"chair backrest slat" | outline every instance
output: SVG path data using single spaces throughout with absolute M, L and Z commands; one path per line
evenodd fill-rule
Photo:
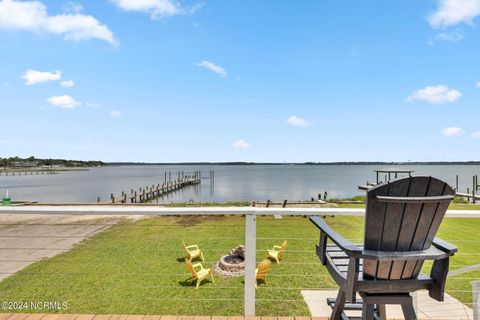
M 271 265 L 271 261 L 267 259 L 264 259 L 258 266 L 258 270 L 257 275 L 262 275 L 264 274 L 270 269 Z
M 193 278 L 195 278 L 197 275 L 194 267 L 193 266 L 192 262 L 190 260 L 186 259 L 185 258 L 185 263 L 187 268 L 190 272 L 191 273 Z
M 443 181 L 430 177 L 419 176 L 400 179 L 375 187 L 367 192 L 367 204 L 365 224 L 365 249 L 383 251 L 408 251 L 421 250 L 429 248 L 448 207 L 449 201 L 438 196 L 454 195 L 454 190 Z M 416 277 L 420 271 L 424 261 L 415 260 L 407 261 L 385 261 L 377 262 L 365 259 L 363 271 L 366 278 L 385 279 L 408 279 Z M 404 197 L 430 197 L 420 201 L 407 201 Z

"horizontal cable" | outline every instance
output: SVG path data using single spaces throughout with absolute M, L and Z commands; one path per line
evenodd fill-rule
M 96 264 L 105 261 L 101 259 L 85 260 L 75 259 L 70 260 L 0 260 L 0 263 L 42 263 L 49 264 L 49 263 L 53 264 L 58 263 L 75 263 Z M 282 262 L 282 265 L 313 265 L 322 266 L 320 262 L 308 262 L 304 263 L 298 262 L 299 263 L 293 262 Z M 220 261 L 218 260 L 214 261 L 194 261 L 194 262 L 199 262 L 206 266 L 214 264 Z M 153 264 L 157 265 L 159 264 L 172 265 L 174 262 L 157 262 L 153 261 L 149 264 Z M 465 267 L 472 266 L 469 264 L 460 264 L 450 263 L 450 266 Z M 114 262 L 123 262 L 124 260 L 117 259 L 119 260 L 114 260 Z M 259 260 L 255 263 L 260 263 L 264 260 Z M 150 263 L 141 263 L 144 265 Z M 177 263 L 185 263 L 177 261 Z M 471 271 L 474 272 L 475 270 Z
M 173 300 L 184 301 L 242 301 L 245 299 L 241 298 L 162 298 L 134 297 L 128 297 L 128 299 L 132 300 L 139 300 L 146 301 L 144 300 L 153 301 Z M 33 297 L 21 298 L 15 297 L 15 299 L 30 299 L 42 301 L 44 301 L 39 299 L 44 299 L 44 297 Z M 63 299 L 65 302 L 69 299 L 57 298 L 59 301 Z M 10 298 L 1 298 L 0 296 L 0 299 L 6 299 L 8 300 Z
M 88 272 L 23 272 L 19 271 L 21 275 L 35 275 L 33 276 L 40 275 L 93 275 Z M 146 276 L 161 277 L 174 276 L 183 277 L 188 276 L 188 273 L 177 273 L 163 274 L 141 273 L 129 273 L 129 276 Z M 331 278 L 327 275 L 315 274 L 290 274 L 286 275 L 280 274 L 267 274 L 267 276 L 276 277 L 309 277 L 316 278 L 320 277 L 327 278 Z M 0 275 L 11 275 L 19 273 L 19 272 L 0 272 Z M 97 276 L 106 275 L 112 275 L 112 271 L 107 273 L 96 273 Z M 124 270 L 117 270 L 122 272 L 126 270 Z
M 0 247 L 0 250 L 44 250 L 61 251 L 65 251 L 70 250 L 74 248 L 82 248 L 82 250 L 97 250 L 99 247 L 86 247 L 90 245 L 85 243 L 82 244 L 74 244 L 69 248 L 53 248 L 21 247 Z M 314 250 L 293 250 L 289 249 L 291 250 L 286 250 L 287 253 L 309 253 L 316 254 Z M 480 255 L 480 252 L 459 252 L 454 255 L 476 255 L 474 256 Z M 182 250 L 180 249 L 159 249 L 156 251 L 169 252 L 177 252 Z M 201 248 L 202 251 L 211 251 L 208 253 L 212 253 L 211 250 L 217 250 L 216 248 L 212 249 L 208 248 Z M 272 249 L 263 249 L 261 250 L 256 250 L 256 252 L 267 252 Z M 225 253 L 225 251 L 219 251 L 218 250 L 219 254 Z M 220 250 L 222 249 L 217 249 Z
M 77 236 L 46 236 L 26 235 L 28 236 L 22 235 L 0 235 L 0 238 L 37 238 L 44 239 L 42 238 L 49 239 L 84 239 L 89 238 L 93 235 Z M 140 235 L 138 236 L 118 236 L 108 237 L 108 239 L 136 239 L 150 241 L 158 241 L 158 239 L 148 239 L 142 238 L 149 235 Z M 208 240 L 244 240 L 244 237 L 209 237 Z M 182 240 L 189 239 L 188 237 L 180 238 L 161 237 L 162 240 L 176 240 L 180 241 Z
M 217 225 L 189 224 L 158 224 L 146 225 L 130 224 L 108 223 L 99 224 L 97 223 L 81 223 L 74 222 L 70 223 L 0 223 L 0 226 L 54 226 L 74 226 L 72 227 L 81 226 L 111 227 L 112 226 L 129 228 L 130 227 L 134 228 L 143 227 L 196 227 L 222 227 L 226 226 L 233 227 L 245 227 L 245 224 L 226 224 L 218 223 Z
M 118 288 L 143 288 L 147 289 L 158 288 L 163 288 L 178 289 L 183 290 L 192 288 L 192 286 L 178 286 L 156 285 L 108 285 L 103 289 Z M 210 289 L 219 289 L 223 290 L 228 289 L 237 290 L 242 289 L 243 291 L 244 287 L 243 286 L 225 287 L 209 286 L 205 286 L 201 288 Z M 31 289 L 59 288 L 65 287 L 61 285 L 52 285 L 40 286 L 42 285 L 35 286 L 29 285 L 28 288 Z M 76 288 L 85 286 L 90 288 L 91 284 L 75 285 L 77 284 L 69 284 L 68 287 L 74 287 Z M 95 285 L 98 286 L 98 284 Z

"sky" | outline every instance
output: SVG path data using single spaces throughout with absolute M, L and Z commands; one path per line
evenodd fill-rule
M 295 1 L 279 0 L 158 0 L 36 1 L 0 0 L 0 157 L 12 156 L 113 161 L 170 162 L 222 161 L 288 162 L 319 161 L 451 161 L 480 160 L 480 0 L 364 0 Z

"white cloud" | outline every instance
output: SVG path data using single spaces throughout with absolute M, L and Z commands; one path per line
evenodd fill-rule
M 111 110 L 110 113 L 111 116 L 115 118 L 118 117 L 122 116 L 123 113 L 120 111 L 115 110 Z
M 198 66 L 203 67 L 223 77 L 227 77 L 227 73 L 225 69 L 218 65 L 209 61 L 204 60 L 195 64 Z
M 63 5 L 63 11 L 67 13 L 80 13 L 83 11 L 83 7 L 80 3 L 76 2 L 68 2 Z
M 53 72 L 44 72 L 31 69 L 28 69 L 22 77 L 26 82 L 25 83 L 26 85 L 30 85 L 47 82 L 50 81 L 56 81 L 61 79 L 61 71 L 57 70 Z
M 456 42 L 462 40 L 464 36 L 463 37 L 463 33 L 459 31 L 454 31 L 456 32 L 444 32 L 440 33 L 435 36 L 435 40 L 439 41 L 443 41 Z
M 446 136 L 451 137 L 463 136 L 465 133 L 465 132 L 462 128 L 458 127 L 450 127 L 442 130 L 442 134 Z
M 473 20 L 480 15 L 480 0 L 437 0 L 438 4 L 438 9 L 426 18 L 432 27 L 447 27 L 455 25 L 461 23 L 473 24 Z
M 242 149 L 246 149 L 252 146 L 250 145 L 252 144 L 250 144 L 244 140 L 242 139 L 240 139 L 233 143 L 233 146 L 236 148 Z
M 74 86 L 75 84 L 73 80 L 64 80 L 66 81 L 61 81 L 60 84 L 62 87 L 69 88 Z
M 105 25 L 101 25 L 94 17 L 88 15 L 78 14 L 64 14 L 60 15 L 49 17 L 47 21 L 47 29 L 51 32 L 57 34 L 64 34 L 64 40 L 78 41 L 92 39 L 92 38 L 106 41 L 112 44 L 116 44 L 116 40 L 114 39 L 113 34 Z
M 68 95 L 63 95 L 61 96 L 53 96 L 47 99 L 47 101 L 51 104 L 65 109 L 69 109 L 74 108 L 80 106 L 80 103 L 75 100 L 75 99 Z
M 125 11 L 133 11 L 144 12 L 150 14 L 151 19 L 156 19 L 163 16 L 171 16 L 180 14 L 184 13 L 184 9 L 175 1 L 169 0 L 111 0 L 116 6 Z
M 101 104 L 95 103 L 87 102 L 84 104 L 88 107 L 95 108 L 100 108 L 101 106 Z
M 310 123 L 304 119 L 300 117 L 293 115 L 287 118 L 287 123 L 293 126 L 298 127 L 306 127 L 310 125 Z
M 480 139 L 480 131 L 477 131 L 473 133 L 472 136 L 472 137 L 476 139 Z
M 112 44 L 116 44 L 113 34 L 106 25 L 102 24 L 92 16 L 78 13 L 65 13 L 52 16 L 48 16 L 46 6 L 42 3 L 38 1 L 28 1 L 0 0 L 0 29 L 4 29 L 16 31 L 25 31 L 35 33 L 50 33 L 59 35 L 63 35 L 65 40 L 77 41 L 91 39 L 98 39 L 106 41 Z
M 449 89 L 449 87 L 444 85 L 438 85 L 434 86 L 428 86 L 422 89 L 417 90 L 411 95 L 407 97 L 407 102 L 412 102 L 418 100 L 426 101 L 433 104 L 439 104 L 449 102 L 454 102 L 458 100 L 462 97 L 462 93 L 458 91 L 453 89 Z

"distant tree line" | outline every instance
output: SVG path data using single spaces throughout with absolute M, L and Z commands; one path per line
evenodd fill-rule
M 0 166 L 5 168 L 10 167 L 32 167 L 51 166 L 74 167 L 91 167 L 102 166 L 105 164 L 101 161 L 86 161 L 78 160 L 56 159 L 40 159 L 33 156 L 26 158 L 22 158 L 15 156 L 16 157 L 2 158 L 0 156 Z
M 345 161 L 341 162 L 297 162 L 293 163 L 287 162 L 219 162 L 150 162 L 152 163 L 144 162 L 107 162 L 103 164 L 107 165 L 118 166 L 120 165 L 125 166 L 129 165 L 142 166 L 165 165 L 223 165 L 227 166 L 232 165 L 240 165 L 244 166 L 249 165 L 298 165 L 300 166 L 305 165 L 373 165 L 480 165 L 480 161 L 427 161 L 423 162 L 419 161 L 397 162 L 393 161 L 389 162 L 379 161 Z

